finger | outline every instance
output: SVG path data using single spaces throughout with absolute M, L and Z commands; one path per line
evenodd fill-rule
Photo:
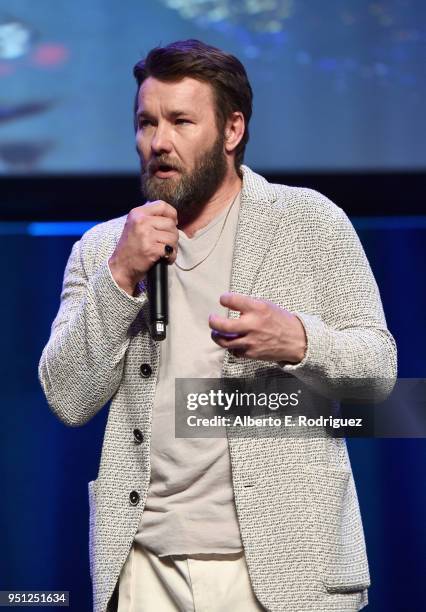
M 158 201 L 148 202 L 143 205 L 132 210 L 139 212 L 141 212 L 146 215 L 154 215 L 167 217 L 173 220 L 177 223 L 177 212 L 175 208 L 168 203 L 161 200 L 156 200 Z
M 167 232 L 161 232 L 161 234 L 157 241 L 155 246 L 157 255 L 157 259 L 164 257 L 167 261 L 167 263 L 171 264 L 175 262 L 177 256 L 178 246 L 177 241 L 173 239 L 173 235 Z
M 155 241 L 163 246 L 163 252 L 165 245 L 169 245 L 173 247 L 174 253 L 177 249 L 178 243 L 178 236 L 174 232 L 166 231 L 156 231 L 153 237 Z
M 175 224 L 174 220 L 168 217 L 160 216 L 157 215 L 150 217 L 149 222 L 151 228 L 158 230 L 174 232 L 178 237 L 178 231 Z
M 233 336 L 243 334 L 247 331 L 245 326 L 241 319 L 231 319 L 214 314 L 210 314 L 208 319 L 209 327 L 213 330 L 224 335 L 229 335 Z
M 224 336 L 220 334 L 213 330 L 211 334 L 211 337 L 214 342 L 223 348 L 231 350 L 241 351 L 245 351 L 248 349 L 248 345 L 247 340 L 243 337 L 238 336 L 233 338 Z
M 243 294 L 231 292 L 226 293 L 221 295 L 220 300 L 221 305 L 235 311 L 238 311 L 242 313 L 257 309 L 260 301 L 250 297 Z

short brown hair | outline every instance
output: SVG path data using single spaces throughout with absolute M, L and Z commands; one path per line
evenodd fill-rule
M 164 47 L 157 47 L 151 50 L 146 57 L 135 65 L 133 71 L 138 86 L 136 94 L 134 110 L 136 127 L 136 117 L 139 89 L 144 80 L 151 76 L 163 81 L 175 81 L 187 76 L 209 83 L 213 89 L 215 101 L 215 112 L 219 131 L 223 132 L 226 121 L 233 112 L 237 111 L 242 112 L 245 120 L 245 132 L 236 149 L 235 168 L 241 177 L 240 165 L 243 161 L 245 148 L 249 138 L 249 132 L 248 125 L 251 117 L 253 93 L 244 66 L 236 57 L 217 48 L 194 39 L 183 41 L 177 41 Z

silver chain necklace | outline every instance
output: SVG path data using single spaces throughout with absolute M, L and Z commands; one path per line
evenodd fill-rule
M 183 267 L 175 259 L 175 265 L 182 271 L 190 271 L 200 266 L 203 262 L 207 260 L 209 256 L 213 253 L 221 237 L 225 227 L 228 217 L 233 206 L 240 192 L 238 192 L 228 209 L 223 223 L 219 234 L 213 246 L 206 256 L 204 257 L 198 262 L 192 266 L 187 268 Z

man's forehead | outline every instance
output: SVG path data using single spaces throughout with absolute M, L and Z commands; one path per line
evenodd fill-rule
M 189 77 L 184 77 L 175 81 L 162 81 L 153 77 L 148 77 L 142 84 L 139 89 L 138 98 L 138 104 L 140 109 L 160 101 L 172 106 L 186 104 L 193 108 L 199 104 L 213 103 L 213 91 L 211 85 L 205 82 Z

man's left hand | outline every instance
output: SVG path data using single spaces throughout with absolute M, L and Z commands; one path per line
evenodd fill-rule
M 304 357 L 306 350 L 307 340 L 304 328 L 299 318 L 295 315 L 269 301 L 252 298 L 242 294 L 230 293 L 223 294 L 220 298 L 221 305 L 235 311 L 240 311 L 240 318 L 232 319 L 216 315 L 209 315 L 209 325 L 212 330 L 212 339 L 220 346 L 231 351 L 236 356 L 275 362 L 299 363 Z

